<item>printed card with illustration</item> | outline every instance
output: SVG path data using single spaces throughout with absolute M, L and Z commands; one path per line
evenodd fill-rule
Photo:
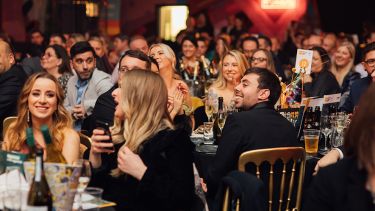
M 299 72 L 304 71 L 304 73 L 309 74 L 311 73 L 311 66 L 312 62 L 313 52 L 312 50 L 308 50 L 298 49 L 297 51 L 295 69 L 296 67 L 296 72 L 301 73 Z

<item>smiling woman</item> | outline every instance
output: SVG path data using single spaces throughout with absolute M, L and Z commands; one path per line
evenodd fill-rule
M 57 79 L 53 76 L 45 72 L 41 72 L 31 76 L 25 84 L 19 98 L 17 120 L 11 124 L 4 137 L 3 150 L 10 151 L 16 151 L 27 154 L 33 151 L 26 143 L 26 130 L 28 127 L 32 128 L 35 139 L 35 146 L 44 150 L 44 159 L 49 162 L 63 162 L 72 163 L 79 158 L 79 136 L 72 128 L 72 121 L 69 114 L 63 106 L 63 90 L 58 84 Z M 52 139 L 51 147 L 47 151 L 47 146 L 40 129 L 42 125 L 47 125 L 50 131 Z

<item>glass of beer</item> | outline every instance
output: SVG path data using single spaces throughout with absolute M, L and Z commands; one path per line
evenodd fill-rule
M 305 129 L 304 132 L 305 149 L 306 151 L 307 157 L 312 157 L 316 155 L 318 151 L 319 138 L 320 136 L 320 131 L 316 129 Z

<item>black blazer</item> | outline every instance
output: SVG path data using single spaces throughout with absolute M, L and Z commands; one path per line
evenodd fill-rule
M 350 158 L 345 158 L 337 163 L 321 169 L 315 178 L 305 198 L 305 202 L 303 205 L 303 211 L 353 211 L 367 211 L 374 210 L 375 206 L 372 202 L 372 198 L 370 192 L 366 190 L 365 185 L 367 176 L 367 172 L 364 170 L 360 170 L 357 163 L 357 159 L 352 157 Z
M 186 130 L 182 129 L 175 130 L 164 130 L 145 142 L 142 146 L 142 150 L 139 154 L 147 169 L 143 177 L 140 181 L 129 175 L 124 175 L 116 178 L 109 175 L 111 170 L 117 168 L 117 153 L 122 144 L 115 145 L 115 153 L 109 154 L 102 154 L 102 166 L 98 169 L 93 169 L 93 174 L 90 186 L 100 187 L 104 189 L 103 198 L 116 203 L 116 210 L 190 210 L 194 195 L 194 179 L 192 163 L 192 155 L 193 145 Z
M 1 140 L 3 125 L 3 121 L 6 117 L 13 116 L 17 114 L 17 102 L 19 95 L 26 80 L 27 76 L 22 67 L 17 65 L 13 65 L 9 70 L 1 74 L 0 75 L 0 138 Z
M 305 83 L 304 85 L 304 89 L 307 97 L 322 97 L 325 95 L 340 93 L 340 87 L 335 77 L 330 71 L 326 70 L 323 70 L 319 73 L 313 73 L 312 75 L 313 79 L 311 83 Z
M 356 106 L 359 102 L 360 98 L 364 92 L 365 92 L 372 82 L 372 77 L 370 76 L 363 78 L 354 82 L 352 86 L 348 97 L 344 103 L 340 108 L 341 109 L 347 112 L 353 112 L 354 106 Z
M 276 147 L 299 146 L 295 129 L 291 123 L 274 110 L 272 106 L 270 106 L 266 103 L 258 103 L 255 107 L 248 111 L 236 113 L 227 117 L 226 123 L 223 132 L 222 138 L 219 143 L 218 149 L 213 162 L 209 168 L 205 177 L 208 187 L 208 194 L 211 199 L 214 196 L 221 180 L 226 174 L 233 170 L 236 170 L 239 157 L 243 152 L 251 150 Z

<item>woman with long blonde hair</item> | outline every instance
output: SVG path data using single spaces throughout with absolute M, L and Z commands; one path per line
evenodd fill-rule
M 47 162 L 63 162 L 72 163 L 79 158 L 79 148 L 80 144 L 79 137 L 72 127 L 72 120 L 69 114 L 63 105 L 64 93 L 56 78 L 47 72 L 41 72 L 31 76 L 26 82 L 20 94 L 18 105 L 18 113 L 16 121 L 11 124 L 5 134 L 2 149 L 8 151 L 16 151 L 27 154 L 31 152 L 30 148 L 26 143 L 26 128 L 32 127 L 36 147 L 41 148 L 45 151 L 44 156 Z M 51 147 L 52 151 L 48 150 L 41 130 L 41 125 L 47 125 L 52 139 Z
M 156 73 L 149 71 L 136 69 L 125 72 L 121 85 L 121 89 L 113 92 L 114 99 L 117 104 L 115 114 L 116 119 L 123 124 L 123 130 L 116 130 L 122 134 L 122 139 L 117 137 L 119 133 L 115 134 L 115 128 L 112 128 L 114 143 L 104 143 L 109 137 L 104 135 L 104 130 L 93 130 L 90 158 L 95 173 L 92 178 L 92 184 L 104 188 L 103 199 L 114 201 L 117 205 L 116 210 L 190 210 L 194 190 L 194 181 L 192 163 L 192 145 L 189 139 L 189 131 L 182 128 L 175 129 L 167 109 L 168 93 L 166 86 L 162 78 Z
M 244 54 L 237 50 L 232 50 L 227 52 L 223 55 L 223 59 L 221 63 L 222 66 L 217 79 L 211 86 L 208 91 L 214 93 L 224 98 L 224 104 L 226 107 L 230 106 L 234 93 L 234 87 L 239 84 L 242 77 L 245 71 L 249 68 L 249 64 Z
M 333 61 L 331 66 L 331 70 L 340 86 L 341 90 L 342 98 L 341 96 L 340 106 L 343 104 L 349 95 L 350 89 L 354 81 L 360 79 L 360 74 L 354 71 L 355 47 L 352 43 L 348 42 L 342 42 L 338 47 L 334 55 Z
M 158 64 L 159 68 L 159 73 L 164 81 L 168 91 L 168 107 L 172 120 L 176 115 L 184 113 L 188 115 L 191 113 L 191 107 L 192 103 L 190 94 L 189 93 L 189 88 L 185 82 L 176 78 L 175 76 L 176 72 L 175 65 L 176 67 L 176 57 L 172 49 L 167 45 L 162 43 L 158 43 L 150 46 L 149 50 L 148 55 L 156 60 Z

